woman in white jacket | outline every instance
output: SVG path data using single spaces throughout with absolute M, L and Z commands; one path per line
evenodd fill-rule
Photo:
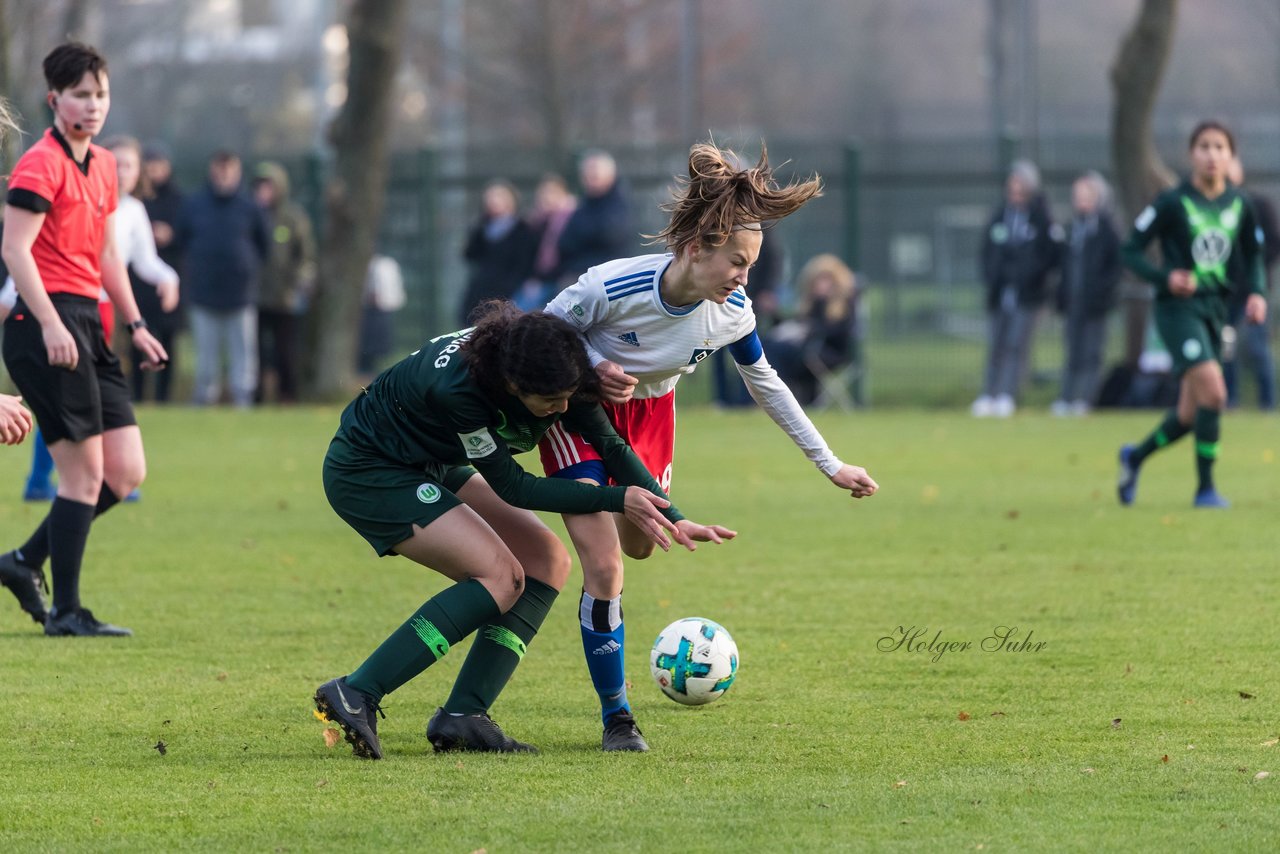
M 179 300 L 179 278 L 177 273 L 158 257 L 150 221 L 142 202 L 132 195 L 137 186 L 141 171 L 141 145 L 133 137 L 119 136 L 104 141 L 103 147 L 111 151 L 116 159 L 119 194 L 118 206 L 114 218 L 117 251 L 126 266 L 142 280 L 156 288 L 162 309 L 166 312 L 175 311 Z M 37 430 L 34 444 L 32 469 L 28 476 L 23 499 L 31 502 L 52 500 L 56 491 L 51 482 L 53 463 L 42 437 Z M 100 293 L 100 308 L 105 335 L 110 343 L 114 327 L 114 310 L 104 289 Z M 8 279 L 0 296 L 0 320 L 13 306 L 17 295 L 12 279 Z M 125 500 L 137 500 L 136 490 Z

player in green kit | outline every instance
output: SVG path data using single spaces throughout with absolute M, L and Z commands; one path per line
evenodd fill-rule
M 1199 508 L 1225 508 L 1230 505 L 1215 489 L 1211 471 L 1219 452 L 1220 418 L 1227 399 L 1220 358 L 1222 330 L 1227 318 L 1229 297 L 1234 288 L 1249 291 L 1245 314 L 1252 323 L 1264 323 L 1267 308 L 1262 260 L 1262 235 L 1248 200 L 1226 180 L 1228 166 L 1235 153 L 1235 141 L 1229 130 L 1219 122 L 1205 121 L 1197 125 L 1190 138 L 1191 178 L 1160 194 L 1139 216 L 1122 253 L 1126 266 L 1156 286 L 1154 317 L 1159 334 L 1170 353 L 1181 384 L 1177 405 L 1141 444 L 1121 447 L 1118 495 L 1123 506 L 1134 502 L 1140 468 L 1149 455 L 1193 431 L 1198 484 L 1193 504 Z M 1153 265 L 1143 254 L 1145 247 L 1158 237 L 1164 266 Z M 1238 253 L 1232 268 L 1245 271 L 1246 281 L 1230 281 L 1227 263 Z
M 331 506 L 383 556 L 398 554 L 437 571 L 456 582 L 427 601 L 351 674 L 323 683 L 314 694 L 317 710 L 342 728 L 357 757 L 382 758 L 376 723 L 382 698 L 426 669 L 471 632 L 478 633 L 447 702 L 431 719 L 426 733 L 434 748 L 529 753 L 535 748 L 507 737 L 486 712 L 516 668 L 568 576 L 571 564 L 566 547 L 530 510 L 564 513 L 622 512 L 658 546 L 668 550 L 671 538 L 692 551 L 695 541 L 722 542 L 735 532 L 685 520 L 609 423 L 598 403 L 599 382 L 578 334 L 566 321 L 540 313 L 523 314 L 508 303 L 487 303 L 474 328 L 442 336 L 384 372 L 347 407 L 324 461 L 323 482 Z M 548 428 L 559 420 L 589 435 L 619 486 L 605 487 L 528 475 L 511 456 L 534 448 Z

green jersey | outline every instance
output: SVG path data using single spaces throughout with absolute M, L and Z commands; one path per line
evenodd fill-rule
M 427 469 L 472 465 L 504 501 L 516 507 L 562 513 L 622 512 L 626 485 L 636 485 L 665 496 L 659 485 L 611 425 L 598 403 L 571 402 L 566 413 L 540 417 L 532 413 L 516 396 L 506 393 L 494 400 L 473 381 L 461 347 L 470 335 L 470 329 L 441 336 L 379 375 L 343 412 L 338 436 L 349 450 L 342 453 L 383 459 L 414 468 Z M 559 419 L 567 429 L 582 435 L 598 451 L 610 476 L 622 486 L 600 487 L 563 479 L 530 476 L 511 456 L 535 448 L 543 435 Z M 673 505 L 662 512 L 673 522 L 684 518 Z
M 1215 199 L 1209 200 L 1187 180 L 1176 187 L 1163 192 L 1136 218 L 1133 231 L 1122 250 L 1123 261 L 1130 270 L 1155 285 L 1158 299 L 1172 298 L 1167 283 L 1169 273 L 1176 269 L 1193 270 L 1197 287 L 1192 298 L 1224 298 L 1234 290 L 1262 294 L 1265 287 L 1262 248 L 1263 238 L 1251 205 L 1243 194 L 1230 185 Z M 1158 237 L 1164 266 L 1153 265 L 1143 253 L 1147 245 Z M 1244 281 L 1234 281 L 1227 270 L 1230 261 L 1232 274 Z

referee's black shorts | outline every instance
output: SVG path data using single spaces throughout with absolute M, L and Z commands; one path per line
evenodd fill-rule
M 78 442 L 110 430 L 136 424 L 128 387 L 119 360 L 105 341 L 97 300 L 69 294 L 51 294 L 50 299 L 77 346 L 79 357 L 75 371 L 50 366 L 40 324 L 20 299 L 4 324 L 3 357 L 10 376 L 33 413 L 46 442 L 50 444 L 65 439 Z

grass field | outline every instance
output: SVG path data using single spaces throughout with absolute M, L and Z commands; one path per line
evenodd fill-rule
M 432 755 L 422 731 L 462 662 L 462 649 L 389 698 L 381 728 L 387 761 L 357 762 L 344 745 L 327 750 L 309 701 L 316 684 L 350 669 L 443 582 L 403 560 L 380 560 L 326 507 L 318 474 L 336 410 L 244 413 L 142 410 L 151 468 L 142 503 L 116 509 L 96 526 L 87 557 L 84 599 L 101 617 L 133 627 L 137 637 L 120 641 L 45 640 L 5 593 L 0 599 L 0 671 L 5 689 L 7 738 L 0 745 L 0 841 L 7 850 L 365 850 L 478 851 L 1276 850 L 1280 840 L 1280 685 L 1275 678 L 1280 422 L 1247 413 L 1226 419 L 1219 484 L 1236 505 L 1230 512 L 1191 511 L 1192 452 L 1185 442 L 1149 463 L 1135 508 L 1115 506 L 1113 451 L 1153 426 L 1155 412 L 1062 421 L 1026 414 L 1006 423 L 907 411 L 818 419 L 832 446 L 878 478 L 882 494 L 855 504 L 828 485 L 761 413 L 682 412 L 675 498 L 691 517 L 738 527 L 738 541 L 630 566 L 626 603 L 633 706 L 654 750 L 646 755 L 602 755 L 596 704 L 580 655 L 574 577 L 493 715 L 511 734 L 541 746 L 541 756 Z M 648 644 L 674 618 L 697 614 L 723 622 L 742 650 L 740 677 L 727 697 L 701 710 L 680 707 L 661 696 L 647 674 Z M 26 535 L 44 509 L 17 502 L 27 447 L 0 452 L 0 530 L 6 548 Z M 1031 649 L 982 650 L 998 626 L 1016 627 Z M 893 648 L 901 629 L 934 641 L 934 652 Z

